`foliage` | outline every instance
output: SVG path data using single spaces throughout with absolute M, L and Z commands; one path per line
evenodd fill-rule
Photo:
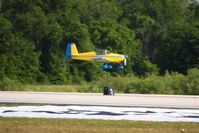
M 186 74 L 189 78 L 190 69 L 199 67 L 199 12 L 199 3 L 194 0 L 152 0 L 148 1 L 144 0 L 91 0 L 58 0 L 60 1 L 44 0 L 0 0 L 0 82 L 6 78 L 26 84 L 42 83 L 53 84 L 83 84 L 97 80 L 106 73 L 98 68 L 98 64 L 71 61 L 64 58 L 66 43 L 70 41 L 76 43 L 79 51 L 83 52 L 101 49 L 108 49 L 114 52 L 123 53 L 129 56 L 127 68 L 123 71 L 109 71 L 110 75 L 117 77 L 121 77 L 133 74 L 140 76 L 154 75 L 154 81 L 156 77 L 164 89 L 168 87 L 163 84 L 161 78 L 157 77 L 159 69 L 162 76 L 168 71 L 169 73 L 176 72 Z M 190 89 L 185 93 L 193 94 L 195 89 L 190 85 Z M 152 90 L 146 93 L 161 93 L 161 91 L 152 88 Z M 132 87 L 125 91 L 134 91 Z M 176 91 L 172 90 L 168 93 L 176 93 Z M 141 85 L 142 80 L 137 78 Z M 180 93 L 184 93 L 185 90 L 180 90 Z M 141 91 L 145 94 L 145 90 Z
M 182 74 L 175 72 L 170 73 L 168 72 L 163 76 L 153 75 L 155 74 L 144 76 L 146 77 L 138 77 L 134 75 L 122 76 L 111 76 L 110 73 L 106 73 L 101 77 L 96 80 L 89 83 L 84 82 L 78 83 L 82 85 L 26 85 L 22 85 L 19 81 L 6 78 L 0 81 L 0 90 L 25 91 L 38 91 L 59 92 L 83 92 L 98 93 L 102 93 L 104 87 L 107 86 L 113 88 L 116 92 L 117 93 L 131 93 L 152 94 L 168 94 L 189 95 L 199 95 L 199 90 L 198 86 L 199 80 L 199 70 L 197 69 L 190 69 L 187 75 L 186 76 Z M 77 81 L 82 81 L 81 79 Z
M 153 74 L 146 77 L 140 77 L 140 78 L 133 75 L 122 77 L 111 77 L 110 75 L 106 75 L 99 80 L 94 82 L 93 81 L 92 87 L 95 88 L 101 88 L 101 89 L 105 86 L 109 86 L 113 88 L 118 92 L 127 93 L 132 93 L 151 94 L 190 94 L 199 95 L 199 89 L 197 83 L 198 85 L 199 80 L 198 75 L 199 77 L 199 70 L 197 69 L 190 69 L 187 76 L 185 76 L 179 73 L 171 73 L 167 72 L 164 76 L 153 75 Z
M 39 63 L 39 59 L 38 61 L 39 53 L 34 51 L 34 46 L 32 42 L 26 39 L 19 35 L 11 33 L 10 34 L 11 30 L 7 30 L 6 32 L 2 33 L 0 40 L 1 53 L 0 54 L 0 71 L 1 69 L 0 75 L 3 80 L 4 77 L 8 77 L 11 79 L 20 81 L 23 83 L 34 83 L 39 72 L 39 67 L 38 69 Z
M 3 78 L 0 82 L 0 90 L 3 91 L 15 91 L 15 88 L 18 88 L 20 91 L 22 87 L 22 85 L 19 81 L 10 79 L 8 78 Z
M 199 40 L 199 27 L 193 24 L 182 24 L 184 25 L 178 24 L 180 25 L 174 25 L 174 27 L 169 30 L 167 34 L 168 34 L 165 38 L 164 37 L 160 43 L 159 41 L 160 45 L 157 48 L 157 61 L 162 71 L 168 70 L 172 71 L 176 71 L 184 73 L 186 73 L 188 69 L 196 67 L 199 61 L 199 44 L 198 46 Z
M 186 83 L 187 81 L 186 86 L 186 92 L 187 94 L 198 95 L 199 93 L 199 85 L 198 87 L 199 79 L 199 69 L 190 69 L 192 70 L 188 70 L 188 74 L 186 78 L 187 78 L 186 81 L 187 79 Z

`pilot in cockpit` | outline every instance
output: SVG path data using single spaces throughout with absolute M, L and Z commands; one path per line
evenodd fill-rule
M 110 51 L 106 50 L 100 50 L 102 51 L 97 51 L 96 54 L 99 55 L 103 55 L 110 54 Z
M 110 51 L 106 50 L 104 50 L 104 54 L 110 54 Z

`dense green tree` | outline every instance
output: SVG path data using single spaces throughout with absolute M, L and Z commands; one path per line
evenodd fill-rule
M 189 68 L 198 67 L 199 57 L 198 53 L 199 17 L 199 4 L 194 0 L 152 0 L 148 1 L 144 0 L 57 0 L 0 0 L 0 78 L 6 81 L 19 80 L 24 83 L 39 82 L 47 82 L 55 84 L 72 83 L 81 83 L 85 81 L 90 81 L 95 80 L 102 76 L 105 72 L 98 68 L 99 65 L 95 63 L 79 62 L 69 60 L 64 58 L 65 49 L 68 42 L 76 42 L 79 52 L 83 52 L 101 49 L 108 49 L 114 52 L 123 53 L 129 56 L 127 67 L 125 71 L 111 71 L 112 75 L 117 75 L 121 74 L 134 73 L 140 75 L 145 75 L 149 73 L 157 73 L 158 68 L 149 61 L 156 62 L 162 73 L 166 70 L 186 73 Z
M 89 10 L 88 11 L 87 15 L 87 19 L 91 21 L 94 20 L 101 20 L 108 19 L 117 20 L 120 16 L 122 13 L 122 11 L 118 3 L 114 0 L 95 0 L 89 1 L 91 0 L 86 0 L 86 1 L 88 4 L 88 6 L 87 6 Z
M 0 17 L 0 25 L 1 29 L 0 34 L 1 38 L 0 39 L 0 71 L 1 69 L 0 75 L 1 79 L 7 77 L 12 79 L 16 79 L 24 83 L 34 83 L 39 72 L 39 61 L 38 59 L 39 55 L 38 53 L 34 51 L 34 46 L 32 42 L 24 38 L 20 35 L 17 34 L 19 33 L 12 33 L 12 24 L 6 19 L 1 16 Z
M 187 21 L 198 20 L 199 18 L 199 3 L 197 2 L 193 2 L 189 4 L 185 10 L 185 14 L 187 19 Z
M 3 46 L 5 41 L 8 41 L 6 40 L 10 38 L 6 37 L 6 35 L 10 34 L 11 28 L 12 30 L 12 25 L 10 21 L 7 19 L 3 17 L 4 16 L 0 14 L 0 30 L 1 28 L 0 33 L 0 37 L 1 35 L 0 40 L 0 65 L 1 63 L 0 68 L 0 79 L 2 79 L 5 75 L 5 70 L 4 72 L 6 61 L 6 55 L 2 53 L 6 50 Z
M 142 43 L 142 50 L 145 57 L 152 61 L 154 61 L 154 56 L 155 56 L 154 52 L 157 45 L 157 41 L 159 40 L 159 35 L 162 34 L 166 33 L 169 27 L 173 25 L 174 23 L 183 21 L 183 12 L 182 7 L 179 0 L 162 0 L 158 1 L 156 0 L 152 0 L 148 1 L 144 0 L 137 1 L 121 0 L 120 3 L 123 9 L 123 14 L 121 18 L 121 23 L 127 25 L 129 28 L 134 30 L 136 34 L 136 38 L 138 38 Z
M 0 1 L 0 11 L 1 13 L 2 5 L 2 1 Z
M 191 68 L 197 67 L 199 63 L 199 27 L 197 26 L 186 23 L 187 24 L 182 24 L 176 25 L 169 31 L 167 36 L 161 40 L 161 41 L 158 48 L 157 49 L 157 57 L 158 63 L 160 67 L 163 72 L 166 70 L 182 72 L 182 73 L 186 73 L 187 70 Z
M 43 41 L 42 50 L 43 48 L 43 53 L 41 57 L 41 62 L 42 62 L 41 66 L 42 72 L 43 72 L 49 77 L 49 81 L 52 83 L 54 83 L 58 84 L 64 83 L 67 81 L 66 76 L 66 67 L 64 63 L 64 59 L 63 57 L 64 53 L 62 49 L 63 32 L 61 27 L 58 23 L 54 22 L 49 26 L 49 32 Z
M 48 31 L 49 33 L 48 19 L 45 15 L 41 8 L 37 7 L 34 7 L 33 9 L 28 12 L 22 13 L 16 15 L 16 19 L 14 25 L 16 29 L 24 34 L 24 36 L 34 41 L 38 49 L 41 49 L 40 46 L 42 40 L 46 35 L 47 37 Z

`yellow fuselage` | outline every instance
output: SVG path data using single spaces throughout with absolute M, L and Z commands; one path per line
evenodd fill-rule
M 110 53 L 101 55 L 97 55 L 96 52 L 88 52 L 84 53 L 80 53 L 73 55 L 72 54 L 72 59 L 75 60 L 89 61 L 92 62 L 108 62 L 119 63 L 123 61 L 124 61 L 125 57 L 123 56 L 125 55 L 119 54 Z

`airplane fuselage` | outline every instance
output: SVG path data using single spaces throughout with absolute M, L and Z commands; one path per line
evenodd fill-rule
M 112 53 L 101 55 L 97 55 L 96 52 L 88 52 L 84 53 L 80 53 L 72 56 L 72 59 L 75 60 L 79 60 L 93 62 L 105 62 L 103 63 L 110 62 L 119 63 L 123 61 L 125 58 L 125 56 L 121 54 L 116 54 Z

